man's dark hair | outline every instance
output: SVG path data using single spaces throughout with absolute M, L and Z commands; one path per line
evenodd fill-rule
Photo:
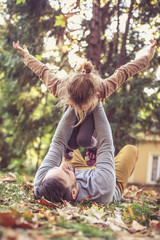
M 43 197 L 47 200 L 53 202 L 62 202 L 62 200 L 72 201 L 73 200 L 72 197 L 71 189 L 67 187 L 65 187 L 61 180 L 62 179 L 54 178 L 49 178 L 45 180 L 39 185 L 39 186 L 36 193 L 36 197 L 39 198 Z

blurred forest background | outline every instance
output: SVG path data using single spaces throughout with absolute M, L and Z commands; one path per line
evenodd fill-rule
M 58 123 L 63 113 L 63 109 L 56 107 L 57 101 L 44 87 L 40 79 L 29 69 L 23 64 L 23 56 L 12 48 L 12 42 L 19 40 L 22 45 L 26 44 L 31 54 L 47 65 L 52 69 L 59 74 L 71 73 L 72 69 L 75 65 L 78 57 L 84 57 L 92 61 L 97 67 L 103 78 L 107 77 L 113 73 L 117 67 L 134 59 L 137 52 L 149 43 L 149 39 L 153 38 L 157 39 L 157 50 L 149 68 L 129 79 L 126 83 L 107 99 L 104 107 L 112 128 L 116 152 L 127 143 L 135 144 L 138 134 L 156 134 L 160 135 L 160 109 L 159 105 L 160 101 L 160 69 L 158 65 L 160 61 L 160 2 L 156 0 L 69 0 L 2 0 L 0 3 L 0 169 L 19 170 L 24 170 L 32 172 L 36 170 L 46 153 Z

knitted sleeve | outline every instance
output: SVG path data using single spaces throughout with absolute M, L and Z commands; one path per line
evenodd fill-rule
M 24 59 L 24 63 L 39 77 L 41 78 L 44 84 L 49 91 L 56 97 L 58 97 L 59 93 L 58 94 L 60 87 L 61 83 L 61 79 L 59 79 L 51 69 L 50 69 L 44 64 L 31 55 L 29 54 L 27 54 Z
M 120 86 L 129 78 L 133 76 L 135 74 L 143 70 L 148 67 L 150 62 L 149 61 L 147 56 L 144 56 L 140 58 L 132 61 L 131 62 L 124 65 L 119 68 L 109 77 L 103 80 L 100 94 L 101 94 L 101 98 L 104 99 L 108 97 Z

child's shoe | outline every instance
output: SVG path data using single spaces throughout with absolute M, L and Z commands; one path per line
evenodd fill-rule
M 92 166 L 96 164 L 96 158 L 97 148 L 90 148 L 92 149 L 87 149 L 86 152 L 85 160 L 87 165 L 90 166 Z
M 73 150 L 71 150 L 67 148 L 67 149 L 64 155 L 65 160 L 69 161 L 72 160 L 72 159 L 74 155 L 74 154 Z

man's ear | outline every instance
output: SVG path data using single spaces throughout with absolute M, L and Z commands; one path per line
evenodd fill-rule
M 78 192 L 78 189 L 75 187 L 73 187 L 72 192 L 72 199 L 75 200 L 77 196 Z

